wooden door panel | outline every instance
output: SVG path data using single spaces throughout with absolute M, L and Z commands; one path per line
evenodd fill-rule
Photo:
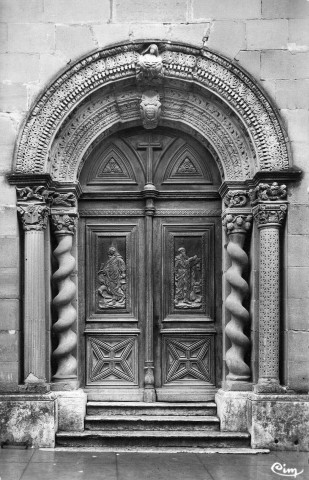
M 137 224 L 123 224 L 119 223 L 104 223 L 87 225 L 87 264 L 86 268 L 87 302 L 87 321 L 105 322 L 116 321 L 138 321 L 138 307 L 139 303 L 138 286 L 138 278 L 137 243 L 138 239 Z
M 101 334 L 94 334 L 88 333 L 87 338 L 87 386 L 92 385 L 117 386 L 128 385 L 133 386 L 138 384 L 138 338 L 137 334 L 133 335 L 118 333 L 110 334 L 102 332 Z
M 171 219 L 169 223 L 161 220 L 161 237 L 156 240 L 162 244 L 161 295 L 162 300 L 161 305 L 160 322 L 188 322 L 213 321 L 214 311 L 214 224 L 202 219 L 189 222 L 179 219 L 175 221 Z

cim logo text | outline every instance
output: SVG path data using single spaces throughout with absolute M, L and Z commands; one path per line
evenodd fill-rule
M 293 468 L 287 468 L 285 463 L 282 465 L 281 463 L 277 462 L 273 464 L 271 468 L 272 472 L 278 475 L 286 477 L 293 477 L 295 478 L 302 473 L 303 473 L 304 470 L 302 470 L 298 472 L 296 468 L 292 467 Z

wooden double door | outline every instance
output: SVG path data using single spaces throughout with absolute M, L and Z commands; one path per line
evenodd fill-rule
M 168 130 L 151 133 L 132 130 L 106 140 L 93 151 L 92 158 L 88 159 L 80 176 L 83 193 L 80 200 L 79 275 L 80 374 L 90 399 L 128 401 L 201 401 L 213 398 L 219 384 L 221 361 L 220 306 L 221 243 L 220 198 L 218 192 L 219 174 L 209 152 L 195 140 Z
M 218 314 L 218 294 L 220 234 L 219 219 L 215 216 L 202 216 L 203 212 L 173 208 L 160 208 L 152 212 L 155 216 L 144 215 L 143 209 L 129 209 L 125 203 L 118 202 L 116 216 L 106 210 L 105 216 L 89 217 L 84 220 L 85 282 L 83 288 L 85 292 L 85 318 L 83 334 L 85 338 L 85 384 L 93 399 L 143 401 L 146 375 L 153 375 L 153 385 L 157 401 L 200 401 L 213 398 L 217 381 L 217 367 L 220 345 L 220 334 Z

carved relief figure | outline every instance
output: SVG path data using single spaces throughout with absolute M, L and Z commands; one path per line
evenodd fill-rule
M 126 301 L 126 266 L 122 257 L 114 247 L 109 247 L 108 258 L 107 263 L 101 265 L 101 267 L 98 273 L 98 277 L 101 284 L 98 290 L 99 295 L 103 298 L 99 302 L 99 306 L 101 309 L 114 308 L 124 308 Z
M 158 48 L 156 44 L 151 44 L 147 49 L 143 51 L 138 60 L 136 68 L 137 78 L 138 81 L 148 80 L 149 81 L 153 80 L 157 80 L 163 77 L 163 65 L 162 58 L 159 54 Z
M 200 259 L 196 255 L 192 257 L 187 257 L 185 248 L 182 247 L 178 249 L 178 254 L 175 258 L 175 300 L 174 298 L 175 307 L 180 309 L 197 308 L 201 307 L 201 270 Z

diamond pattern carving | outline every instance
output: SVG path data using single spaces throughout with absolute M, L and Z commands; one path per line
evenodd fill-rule
M 209 383 L 211 382 L 210 361 L 210 338 L 204 338 L 195 338 L 190 340 L 182 339 L 173 339 L 169 338 L 165 339 L 166 345 L 166 375 L 165 382 L 169 383 L 182 380 L 182 381 L 187 380 L 188 381 L 197 380 Z
M 112 337 L 103 336 L 101 337 L 90 337 L 89 342 L 89 378 L 90 382 L 101 383 L 118 383 L 122 381 L 135 384 L 137 380 L 136 375 L 137 370 L 136 365 L 136 341 L 135 337 L 127 337 L 121 336 L 118 340 L 116 336 Z

